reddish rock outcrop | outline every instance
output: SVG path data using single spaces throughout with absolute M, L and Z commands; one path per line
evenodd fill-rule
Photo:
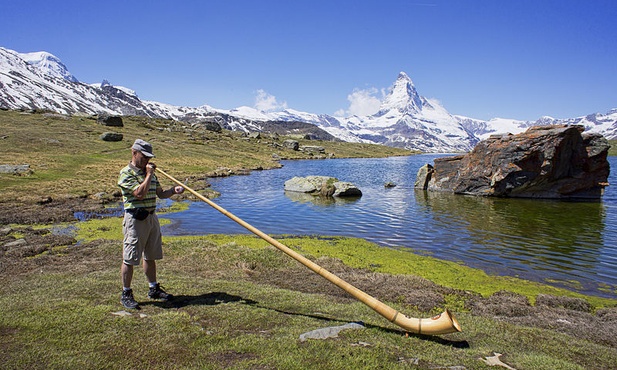
M 584 132 L 583 126 L 554 125 L 533 127 L 520 134 L 495 135 L 481 142 L 468 154 L 435 159 L 433 168 L 425 168 L 417 174 L 429 178 L 417 178 L 415 186 L 432 191 L 442 191 L 464 194 L 487 196 L 564 199 L 573 198 L 599 199 L 602 195 L 604 187 L 608 185 L 608 177 L 610 170 L 607 156 L 610 145 L 602 135 Z

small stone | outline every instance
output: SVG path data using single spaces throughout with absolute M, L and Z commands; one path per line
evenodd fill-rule
M 120 310 L 122 311 L 112 312 L 112 315 L 119 316 L 132 316 L 132 314 L 124 310 Z

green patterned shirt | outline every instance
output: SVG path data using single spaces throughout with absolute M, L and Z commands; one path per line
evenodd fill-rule
M 136 198 L 133 193 L 145 179 L 146 172 L 130 164 L 121 170 L 118 180 L 118 186 L 121 188 L 123 199 L 125 209 L 142 208 L 154 209 L 156 206 L 156 190 L 160 185 L 155 175 L 153 173 L 149 189 L 145 197 L 141 200 Z

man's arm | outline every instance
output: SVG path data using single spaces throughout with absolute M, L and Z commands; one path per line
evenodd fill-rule
M 156 167 L 152 164 L 148 164 L 146 168 L 146 175 L 144 181 L 133 191 L 133 195 L 139 200 L 142 200 L 146 196 L 149 189 L 152 178 Z M 158 195 L 158 188 L 157 193 Z
M 166 190 L 163 190 L 162 187 L 157 187 L 157 196 L 162 199 L 166 199 L 176 194 L 180 194 L 184 192 L 184 188 L 180 186 L 176 186 L 170 188 Z

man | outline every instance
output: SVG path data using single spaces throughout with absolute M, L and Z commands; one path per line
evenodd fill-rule
M 162 259 L 162 238 L 158 218 L 155 212 L 156 204 L 156 198 L 166 199 L 175 194 L 181 194 L 185 189 L 181 186 L 176 186 L 169 189 L 163 190 L 155 174 L 156 165 L 148 162 L 154 157 L 151 144 L 141 139 L 136 139 L 132 147 L 132 158 L 129 164 L 120 171 L 118 185 L 121 189 L 123 198 L 125 213 L 123 223 L 123 262 L 121 268 L 121 274 L 123 286 L 121 301 L 124 307 L 131 309 L 139 309 L 139 304 L 135 301 L 131 287 L 134 266 L 138 266 L 143 255 L 143 269 L 150 286 L 148 298 L 166 301 L 172 299 L 172 295 L 165 292 L 157 281 L 156 272 L 156 260 Z

